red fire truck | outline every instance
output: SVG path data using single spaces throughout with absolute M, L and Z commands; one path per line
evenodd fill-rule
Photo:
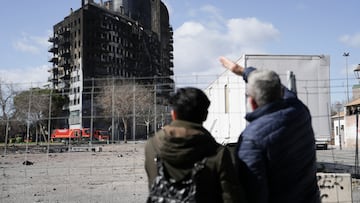
M 91 137 L 90 129 L 89 128 L 85 128 L 81 129 L 54 129 L 51 135 L 51 139 L 52 141 L 69 140 L 89 140 Z M 102 130 L 96 129 L 98 130 L 94 130 L 93 137 L 94 140 L 104 141 L 109 140 L 110 136 L 108 131 L 104 130 Z

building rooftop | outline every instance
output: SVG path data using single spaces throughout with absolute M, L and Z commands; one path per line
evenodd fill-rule
M 350 106 L 359 105 L 360 103 L 360 98 L 356 98 L 358 99 L 355 99 L 352 101 L 346 104 L 345 106 Z
M 331 116 L 332 119 L 339 118 L 345 117 L 344 116 L 345 112 L 341 111 L 341 112 L 334 114 L 336 115 Z

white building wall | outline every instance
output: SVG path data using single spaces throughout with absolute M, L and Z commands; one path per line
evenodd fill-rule
M 333 128 L 334 140 L 334 144 L 336 147 L 340 147 L 340 139 L 341 141 L 341 145 L 342 147 L 345 146 L 344 128 L 345 122 L 343 117 L 340 117 L 340 119 L 338 118 L 333 119 L 333 123 L 334 129 Z M 338 130 L 340 129 L 340 131 Z M 340 132 L 340 136 L 339 135 Z M 339 127 L 340 125 L 340 128 Z
M 204 125 L 212 134 L 218 142 L 223 144 L 232 143 L 236 143 L 239 135 L 246 126 L 246 121 L 244 117 L 246 113 L 245 85 L 242 77 L 237 76 L 232 73 L 226 70 L 222 75 L 207 88 L 204 90 L 211 102 L 209 109 L 209 113 L 207 119 L 204 123 Z
M 83 74 L 82 66 L 81 57 L 78 61 L 79 65 L 79 68 L 71 73 L 71 78 L 74 78 L 70 85 L 70 89 L 75 90 L 77 91 L 70 91 L 71 93 L 69 96 L 70 103 L 69 106 L 69 110 L 70 114 L 69 119 L 69 128 L 72 129 L 80 129 L 83 127 L 82 124 L 82 102 L 83 82 L 84 81 Z M 74 104 L 73 100 L 76 100 L 76 103 Z
M 288 72 L 292 71 L 296 79 L 296 87 L 298 96 L 308 107 L 312 116 L 312 123 L 315 135 L 317 139 L 326 139 L 330 142 L 330 103 L 330 86 L 329 82 L 330 72 L 330 60 L 329 56 L 319 55 L 244 55 L 236 62 L 244 67 L 254 66 L 259 69 L 268 69 L 276 71 L 279 75 L 283 84 L 288 87 L 287 80 Z M 209 110 L 209 114 L 204 126 L 209 130 L 219 143 L 232 143 L 236 142 L 240 134 L 246 126 L 246 120 L 244 119 L 246 112 L 246 107 L 245 84 L 242 78 L 229 71 L 225 71 L 221 76 L 212 83 L 204 90 L 207 94 L 211 102 Z M 230 94 L 226 103 L 225 91 L 226 85 L 229 89 L 228 94 Z M 228 112 L 224 109 L 228 103 Z
M 344 144 L 343 146 L 347 148 L 355 148 L 356 146 L 356 135 L 357 133 L 359 137 L 360 135 L 359 128 L 360 130 L 360 123 L 357 128 L 356 123 L 356 115 L 347 115 L 346 117 L 345 115 L 344 126 L 345 124 L 344 139 Z M 360 118 L 359 119 L 360 121 Z

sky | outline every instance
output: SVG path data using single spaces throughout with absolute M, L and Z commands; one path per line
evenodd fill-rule
M 214 75 L 221 74 L 224 70 L 218 60 L 219 56 L 226 56 L 234 60 L 238 59 L 242 54 L 269 54 L 330 55 L 331 100 L 332 103 L 347 101 L 348 94 L 351 101 L 352 85 L 360 83 L 354 76 L 353 70 L 360 62 L 360 26 L 359 15 L 360 1 L 356 0 L 339 1 L 335 0 L 275 0 L 271 1 L 253 0 L 163 0 L 169 11 L 171 25 L 174 31 L 174 72 L 176 77 L 187 75 Z M 52 33 L 53 25 L 59 22 L 70 13 L 70 8 L 75 10 L 80 8 L 82 0 L 26 0 L 8 1 L 2 0 L 0 10 L 0 80 L 12 83 L 30 84 L 34 86 L 45 83 L 50 75 L 47 71 L 53 65 L 48 62 L 51 55 L 48 51 L 50 44 L 48 40 Z M 349 57 L 344 57 L 343 53 L 349 53 Z

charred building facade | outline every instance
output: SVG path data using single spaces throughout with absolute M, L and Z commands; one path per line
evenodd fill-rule
M 157 91 L 160 98 L 173 90 L 173 37 L 172 28 L 169 23 L 169 16 L 165 4 L 159 0 L 112 0 L 98 3 L 91 0 L 82 0 L 80 8 L 74 11 L 71 9 L 70 14 L 61 21 L 53 26 L 53 35 L 48 39 L 52 44 L 49 50 L 52 54 L 50 61 L 52 65 L 50 79 L 54 88 L 68 96 L 69 102 L 67 109 L 69 119 L 66 127 L 73 128 L 79 128 L 90 127 L 91 94 L 92 89 L 100 78 L 149 78 L 148 83 L 155 82 L 159 85 Z

